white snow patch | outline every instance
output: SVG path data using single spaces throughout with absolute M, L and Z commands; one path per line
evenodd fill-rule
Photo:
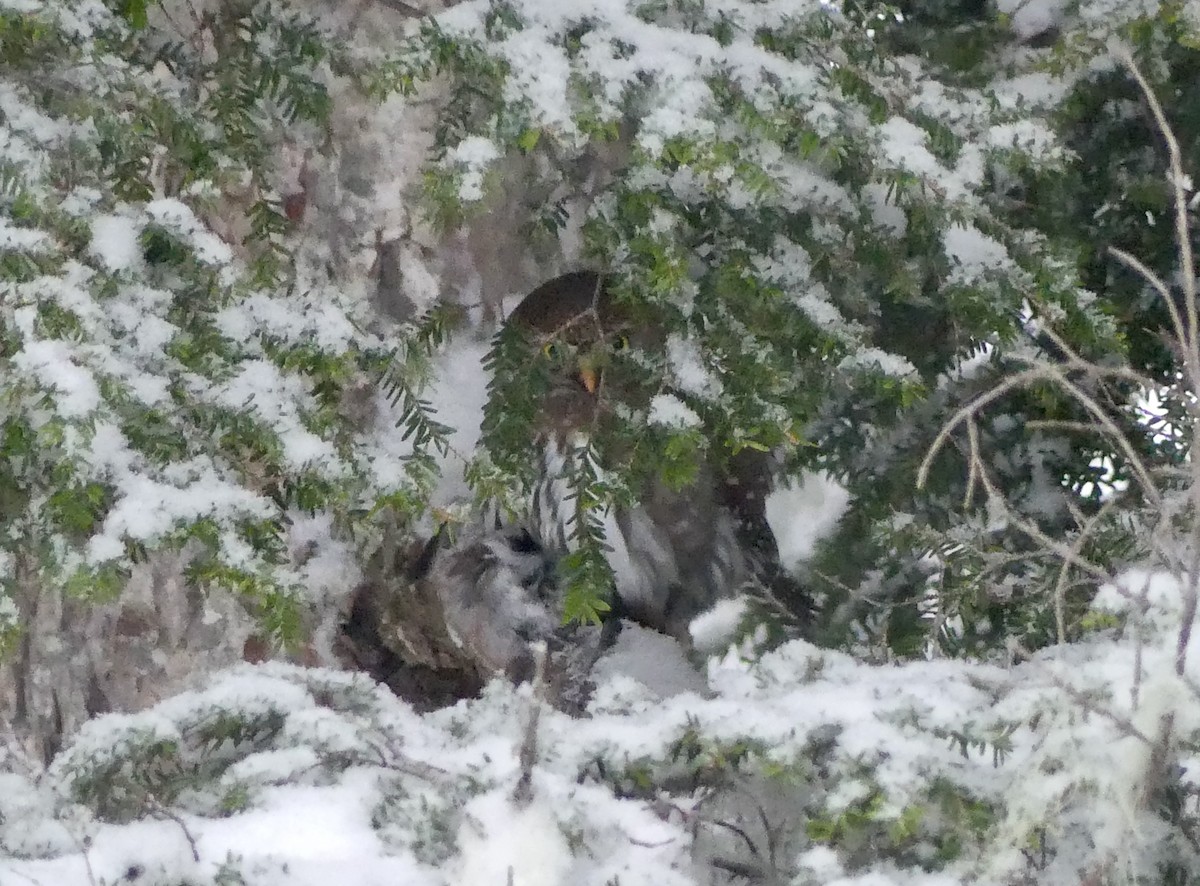
M 723 388 L 716 374 L 706 363 L 704 355 L 698 343 L 692 339 L 687 339 L 674 333 L 667 337 L 667 359 L 677 386 L 684 392 L 708 399 L 714 399 L 720 396 Z
M 939 179 L 946 175 L 946 169 L 926 147 L 928 136 L 925 131 L 913 123 L 901 117 L 892 117 L 879 127 L 879 134 L 882 140 L 881 151 L 885 159 L 897 168 L 909 171 L 923 178 Z
M 58 340 L 28 341 L 23 348 L 13 356 L 13 366 L 33 376 L 44 388 L 54 393 L 56 411 L 65 418 L 82 418 L 100 406 L 100 392 L 92 373 L 79 363 L 73 350 L 66 342 Z
M 489 166 L 500 157 L 499 149 L 493 141 L 479 136 L 469 136 L 454 146 L 447 150 L 443 163 L 446 167 L 458 169 L 461 175 L 459 190 L 459 198 L 465 202 L 474 202 L 482 199 L 484 195 L 484 176 Z
M 1010 26 L 1020 39 L 1029 40 L 1061 24 L 1069 0 L 997 0 L 997 8 L 999 12 L 1010 15 Z
M 617 641 L 597 662 L 592 674 L 598 683 L 620 678 L 632 679 L 643 685 L 654 697 L 665 698 L 689 692 L 703 695 L 707 690 L 706 678 L 690 661 L 683 647 L 673 638 L 632 622 L 623 621 Z
M 697 650 L 711 654 L 722 650 L 736 638 L 747 612 L 747 599 L 739 596 L 718 601 L 711 609 L 695 618 L 689 626 L 689 632 Z M 768 519 L 770 513 L 768 498 Z
M 154 542 L 184 522 L 191 522 L 203 517 L 267 519 L 274 513 L 274 507 L 270 501 L 238 484 L 222 479 L 212 465 L 201 460 L 177 465 L 165 472 L 166 480 L 133 474 L 122 484 L 119 497 L 110 510 L 99 533 L 89 540 L 89 559 L 94 562 L 110 559 L 112 550 L 126 537 L 148 543 Z
M 136 267 L 141 263 L 142 257 L 139 241 L 141 226 L 128 216 L 107 214 L 97 216 L 91 221 L 92 232 L 91 251 L 109 271 L 120 271 Z
M 52 245 L 52 241 L 46 233 L 35 229 L 17 227 L 11 224 L 9 220 L 0 218 L 0 250 L 14 250 L 39 251 Z
M 845 357 L 839 364 L 839 368 L 845 369 L 854 368 L 868 368 L 875 369 L 887 375 L 899 378 L 916 375 L 916 369 L 907 358 L 873 347 L 864 347 Z
M 1015 267 L 1006 249 L 1001 243 L 970 225 L 964 224 L 954 224 L 947 228 L 943 235 L 943 247 L 946 255 L 955 266 L 950 276 L 952 281 L 960 283 L 971 283 L 991 273 L 1006 273 Z
M 683 428 L 698 427 L 701 423 L 699 416 L 679 398 L 669 394 L 657 394 L 651 400 L 648 419 L 650 423 L 668 427 Z
M 475 798 L 467 807 L 458 839 L 462 863 L 453 881 L 460 886 L 496 886 L 503 883 L 512 886 L 561 886 L 569 881 L 573 858 L 561 826 L 545 803 L 536 800 L 524 808 L 517 808 L 510 799 L 511 787 Z
M 821 473 L 809 472 L 797 481 L 790 482 L 773 490 L 766 500 L 766 516 L 777 541 L 780 559 L 785 566 L 795 566 L 809 557 L 820 540 L 830 534 L 847 509 L 850 501 L 850 493 L 834 480 Z
M 196 218 L 195 214 L 187 205 L 176 199 L 166 198 L 149 202 L 145 208 L 147 215 L 161 225 L 177 234 L 192 247 L 198 260 L 208 265 L 225 265 L 232 261 L 233 255 L 230 247 Z

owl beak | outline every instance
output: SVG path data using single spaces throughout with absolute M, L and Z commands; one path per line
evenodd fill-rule
M 589 394 L 595 394 L 599 381 L 599 374 L 594 368 L 581 365 L 578 376 L 579 380 Z

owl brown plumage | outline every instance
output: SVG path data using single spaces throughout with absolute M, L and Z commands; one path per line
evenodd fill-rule
M 345 634 L 363 666 L 407 696 L 430 704 L 473 692 L 495 672 L 520 680 L 529 674 L 532 642 L 546 642 L 559 687 L 554 694 L 565 707 L 578 707 L 586 696 L 586 674 L 612 632 L 594 627 L 562 624 L 562 579 L 556 564 L 569 550 L 567 525 L 575 509 L 561 468 L 577 440 L 601 433 L 607 418 L 643 414 L 651 394 L 623 362 L 641 355 L 652 360 L 665 352 L 664 336 L 653 323 L 642 322 L 614 299 L 601 274 L 579 271 L 553 279 L 529 293 L 506 322 L 530 346 L 525 367 L 543 374 L 532 430 L 541 468 L 527 510 L 513 522 L 489 518 L 462 529 L 454 539 L 441 532 L 417 551 L 401 552 L 389 566 L 391 576 L 360 592 Z M 747 451 L 719 466 L 702 462 L 690 484 L 678 490 L 657 479 L 646 480 L 634 506 L 616 508 L 604 518 L 608 557 L 615 579 L 614 615 L 633 619 L 689 644 L 689 622 L 724 596 L 732 596 L 751 583 L 775 591 L 784 579 L 765 514 L 765 498 L 771 487 L 770 460 L 764 453 Z
M 616 304 L 601 275 L 591 272 L 573 272 L 546 282 L 528 294 L 506 320 L 506 326 L 523 330 L 533 346 L 535 358 L 549 365 L 550 386 L 539 406 L 536 430 L 540 436 L 554 436 L 561 445 L 569 434 L 590 430 L 616 402 L 628 403 L 637 394 L 627 386 L 613 388 L 609 368 L 621 353 L 630 350 L 651 350 L 662 342 L 653 327 L 635 323 L 629 312 Z
M 635 507 L 617 510 L 608 521 L 609 560 L 615 574 L 620 611 L 687 643 L 689 622 L 722 597 L 734 595 L 749 581 L 768 588 L 786 583 L 778 564 L 776 544 L 765 517 L 765 499 L 771 488 L 771 456 L 748 449 L 722 465 L 700 464 L 692 483 L 678 490 L 657 479 L 646 482 Z M 615 299 L 603 275 L 586 271 L 563 275 L 534 289 L 506 321 L 522 329 L 550 365 L 550 385 L 540 405 L 536 428 L 540 444 L 548 450 L 530 521 L 530 529 L 549 550 L 562 547 L 568 507 L 562 500 L 565 492 L 552 475 L 569 437 L 593 432 L 606 416 L 619 410 L 645 409 L 650 394 L 626 375 L 614 372 L 629 351 L 655 358 L 665 352 L 665 337 L 655 325 L 644 321 Z

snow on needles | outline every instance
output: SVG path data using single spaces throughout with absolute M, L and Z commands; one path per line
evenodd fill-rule
M 149 202 L 145 208 L 147 215 L 161 225 L 179 236 L 192 247 L 198 260 L 204 263 L 225 268 L 231 262 L 233 255 L 231 247 L 222 240 L 205 225 L 197 219 L 190 207 L 178 200 L 165 198 Z
M 653 397 L 650 404 L 649 417 L 650 423 L 669 427 L 683 428 L 699 427 L 701 423 L 699 416 L 679 398 L 670 394 L 658 394 Z
M 209 678 L 206 688 L 170 699 L 141 714 L 104 716 L 88 723 L 40 782 L 11 774 L 0 776 L 0 878 L 73 886 L 118 879 L 135 866 L 162 880 L 212 879 L 224 867 L 254 884 L 383 883 L 482 886 L 492 883 L 693 886 L 709 882 L 708 856 L 747 866 L 756 862 L 743 840 L 703 824 L 718 804 L 755 841 L 764 822 L 778 840 L 780 875 L 828 883 L 951 884 L 1009 882 L 1025 868 L 1021 848 L 1033 828 L 1052 826 L 1055 851 L 1044 860 L 1039 882 L 1068 882 L 1100 852 L 1126 851 L 1135 871 L 1152 864 L 1159 832 L 1141 798 L 1152 751 L 1130 735 L 1151 734 L 1167 716 L 1181 736 L 1200 733 L 1200 714 L 1187 683 L 1200 675 L 1195 655 L 1180 679 L 1172 667 L 1182 608 L 1179 582 L 1161 574 L 1130 573 L 1097 597 L 1098 614 L 1147 604 L 1142 640 L 1106 632 L 1040 652 L 1013 668 L 951 659 L 874 666 L 795 640 L 753 662 L 731 651 L 710 661 L 708 698 L 691 691 L 664 698 L 617 674 L 601 681 L 586 719 L 543 709 L 529 803 L 513 800 L 531 693 L 495 681 L 480 698 L 422 716 L 362 676 L 278 665 L 246 666 Z M 952 796 L 982 816 L 954 855 L 936 862 L 870 860 L 853 869 L 838 849 L 803 836 L 810 825 L 868 805 L 881 827 L 898 827 L 912 809 L 936 810 Z M 680 742 L 699 771 L 738 746 L 750 755 L 725 773 L 725 785 L 692 793 L 681 769 Z M 674 789 L 639 793 L 636 780 L 665 778 L 675 771 Z M 1105 716 L 1081 716 L 1079 697 L 1091 698 Z M 1140 700 L 1128 693 L 1137 672 L 1142 674 Z M 954 826 L 934 810 L 927 826 Z M 152 776 L 152 804 L 140 793 Z
M 943 236 L 943 244 L 946 255 L 954 265 L 950 281 L 969 284 L 990 275 L 999 275 L 1018 271 L 1017 267 L 1002 244 L 970 225 L 956 224 L 948 227 Z
M 100 401 L 99 389 L 92 374 L 74 361 L 73 347 L 60 340 L 29 341 L 13 358 L 13 367 L 36 377 L 45 388 L 53 392 L 56 411 L 65 418 L 81 418 L 98 408 Z
M 97 216 L 92 220 L 92 251 L 109 271 L 121 271 L 138 265 L 141 260 L 141 249 L 138 238 L 143 228 L 133 219 L 122 215 L 109 214 Z

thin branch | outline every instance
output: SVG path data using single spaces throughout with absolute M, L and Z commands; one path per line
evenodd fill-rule
M 1175 665 L 1176 674 L 1182 676 L 1185 672 L 1186 662 L 1193 624 L 1195 620 L 1200 592 L 1200 547 L 1194 544 L 1193 561 L 1190 569 L 1187 574 L 1187 584 L 1184 590 L 1180 626 L 1177 642 Z
M 1160 716 L 1158 734 L 1152 746 L 1150 758 L 1147 764 L 1146 776 L 1143 780 L 1140 801 L 1140 805 L 1144 808 L 1149 806 L 1158 790 L 1163 786 L 1168 777 L 1168 767 L 1170 763 L 1171 739 L 1174 729 L 1175 713 L 1167 712 Z
M 167 807 L 154 797 L 148 797 L 149 803 L 152 810 L 156 815 L 172 821 L 177 824 L 183 833 L 189 845 L 193 859 L 197 863 L 201 861 L 196 841 L 186 823 L 180 815 Z
M 42 886 L 41 882 L 30 875 L 20 871 L 10 868 L 10 872 L 37 886 Z
M 1130 691 L 1130 704 L 1131 710 L 1137 711 L 1140 703 L 1140 690 L 1144 675 L 1144 633 L 1142 629 L 1142 617 L 1148 608 L 1149 585 L 1152 574 L 1147 573 L 1139 593 L 1136 597 L 1120 582 L 1115 585 L 1116 592 L 1131 604 L 1129 608 L 1133 624 L 1134 648 L 1133 681 Z
M 1156 96 L 1128 50 L 1123 48 L 1115 53 L 1128 69 L 1143 93 L 1168 152 L 1168 183 L 1172 191 L 1175 214 L 1175 240 L 1178 251 L 1187 317 L 1187 333 L 1180 336 L 1178 315 L 1165 283 L 1141 263 L 1129 256 L 1125 257 L 1127 265 L 1133 268 L 1162 295 L 1170 311 L 1186 367 L 1192 394 L 1200 390 L 1200 322 L 1198 318 L 1196 268 L 1192 245 L 1185 184 L 1188 180 L 1184 172 L 1179 144 Z M 1188 570 L 1183 609 L 1176 650 L 1176 673 L 1183 675 L 1197 603 L 1200 560 L 1195 559 L 1200 550 L 1200 524 L 1193 513 L 1193 567 Z M 1192 458 L 1191 497 L 1194 509 L 1200 513 L 1200 464 Z M 1200 412 L 1194 396 L 1188 400 L 1188 409 L 1193 418 L 1193 439 L 1200 420 Z
M 713 857 L 710 862 L 713 867 L 726 872 L 736 877 L 740 877 L 752 882 L 766 880 L 766 875 L 760 866 L 721 857 Z
M 1198 702 L 1200 702 L 1200 683 L 1198 683 L 1188 675 L 1182 675 L 1182 681 L 1193 697 Z
M 547 650 L 544 640 L 530 644 L 534 659 L 534 672 L 528 717 L 519 756 L 521 774 L 513 794 L 514 803 L 519 807 L 527 806 L 533 800 L 532 773 L 538 757 L 538 734 L 541 710 L 546 693 L 546 672 Z
M 1048 325 L 1040 328 L 1039 333 L 1052 341 L 1056 347 L 1062 351 L 1073 369 L 1077 369 L 1098 380 L 1109 378 L 1121 379 L 1138 385 L 1147 391 L 1153 391 L 1162 387 L 1161 382 L 1126 365 L 1102 366 L 1083 357 L 1068 344 L 1066 340 Z
M 1080 526 L 1080 532 L 1070 547 L 1074 557 L 1070 560 L 1064 558 L 1055 583 L 1054 599 L 1057 640 L 1061 644 L 1066 643 L 1065 601 L 1071 564 L 1076 560 L 1083 559 L 1082 550 L 1094 530 L 1115 506 L 1118 500 L 1116 496 L 1112 496 L 1088 519 L 1080 524 L 1081 515 L 1072 507 L 1073 515 Z
M 1109 246 L 1108 251 L 1121 263 L 1136 273 L 1160 295 L 1169 313 L 1176 339 L 1186 348 L 1187 338 L 1187 329 L 1166 283 L 1153 271 L 1133 255 L 1115 246 Z
M 731 832 L 741 839 L 755 857 L 761 857 L 761 854 L 757 846 L 746 830 L 728 821 L 711 819 L 703 819 L 702 821 L 714 827 L 721 827 Z
M 1108 572 L 1084 558 L 1076 555 L 1070 546 L 1049 537 L 1040 527 L 1022 518 L 1013 511 L 1000 491 L 991 480 L 984 468 L 979 443 L 978 430 L 973 418 L 968 423 L 968 436 L 970 443 L 970 458 L 978 462 L 980 479 L 989 497 L 989 501 L 1003 510 L 1006 518 L 1013 525 L 1047 549 L 1056 553 L 1065 560 L 1100 581 L 1108 581 L 1111 577 Z
M 1095 423 L 1080 421 L 1044 419 L 1034 419 L 1026 422 L 1025 427 L 1031 430 L 1075 431 L 1081 433 L 1097 434 L 1101 432 Z
M 1048 363 L 1038 362 L 1034 366 L 1042 377 L 1059 385 L 1096 418 L 1100 430 L 1104 430 L 1122 452 L 1132 468 L 1145 495 L 1152 504 L 1158 505 L 1161 501 L 1161 495 L 1145 464 L 1130 442 L 1127 436 L 1099 404 L 1085 391 L 1070 380 L 1058 367 Z
M 97 881 L 90 857 L 91 838 L 86 836 L 82 839 L 78 838 L 75 834 L 70 833 L 71 838 L 78 848 L 82 857 L 90 886 L 98 886 Z
M 1011 390 L 1015 389 L 1036 378 L 1040 373 L 1031 369 L 1011 377 L 957 410 L 943 426 L 931 444 L 918 470 L 916 484 L 917 490 L 924 489 L 933 461 L 944 446 L 956 427 L 971 418 L 986 406 L 1000 398 Z
M 777 838 L 779 829 L 772 826 L 764 808 L 760 803 L 755 803 L 757 811 L 766 836 L 768 853 L 768 861 L 772 872 L 778 871 L 777 860 L 778 842 Z
M 1055 687 L 1061 690 L 1085 711 L 1095 713 L 1106 719 L 1118 728 L 1121 734 L 1134 739 L 1148 746 L 1153 746 L 1153 741 L 1132 722 L 1127 718 L 1107 708 L 1099 706 L 1095 700 L 1067 682 L 1051 670 L 1049 676 L 1050 680 Z
M 1121 48 L 1114 54 L 1129 70 L 1144 95 L 1168 151 L 1169 171 L 1168 182 L 1173 192 L 1175 213 L 1175 231 L 1180 260 L 1188 324 L 1188 338 L 1182 342 L 1188 346 L 1188 355 L 1198 372 L 1193 378 L 1193 390 L 1200 389 L 1200 355 L 1196 352 L 1200 340 L 1200 317 L 1197 306 L 1196 268 L 1190 240 L 1190 230 L 1185 183 L 1188 179 L 1184 172 L 1180 147 L 1157 96 L 1127 49 Z
M 400 0 L 374 0 L 379 4 L 401 13 L 408 17 L 420 17 L 427 14 L 422 9 Z
M 382 736 L 383 740 L 378 740 L 373 736 L 366 735 L 363 742 L 376 753 L 378 763 L 382 768 L 419 778 L 434 783 L 446 784 L 449 779 L 449 772 L 433 765 L 412 759 L 399 750 L 395 739 L 390 736 Z M 364 762 L 377 762 L 373 760 L 368 760 L 364 758 Z
M 924 489 L 934 460 L 958 425 L 973 419 L 983 408 L 1012 390 L 1039 379 L 1051 381 L 1061 387 L 1094 416 L 1098 426 L 1095 431 L 1111 438 L 1130 464 L 1147 499 L 1154 504 L 1160 504 L 1161 496 L 1145 464 L 1124 433 L 1095 399 L 1068 378 L 1058 366 L 1042 360 L 1024 359 L 1030 368 L 1005 380 L 959 409 L 944 424 L 930 446 L 918 470 L 916 484 L 918 489 Z M 1091 367 L 1069 348 L 1057 335 L 1051 334 L 1051 338 L 1061 345 L 1071 360 L 1081 366 Z M 970 503 L 976 477 L 968 475 L 966 501 Z

